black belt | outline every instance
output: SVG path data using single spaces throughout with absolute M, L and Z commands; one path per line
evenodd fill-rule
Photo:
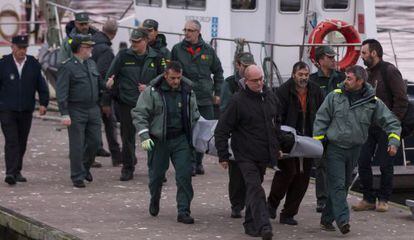
M 175 131 L 167 131 L 166 138 L 167 140 L 174 139 L 184 134 L 184 131 L 182 130 L 177 131 L 177 130 Z

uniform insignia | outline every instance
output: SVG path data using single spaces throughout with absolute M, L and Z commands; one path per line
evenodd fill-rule
M 202 60 L 208 60 L 208 56 L 204 54 L 202 54 L 201 57 Z
M 12 72 L 10 75 L 10 80 L 15 80 L 15 76 Z
M 180 101 L 178 104 L 179 109 L 180 108 L 182 107 L 182 103 Z
M 71 44 L 73 40 L 70 38 L 69 40 L 68 38 L 68 43 Z
M 154 68 L 155 66 L 153 62 L 150 64 L 150 67 Z
M 136 63 L 134 62 L 125 62 L 125 65 L 134 65 Z

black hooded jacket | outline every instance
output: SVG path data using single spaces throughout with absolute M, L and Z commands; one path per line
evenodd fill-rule
M 107 35 L 102 32 L 97 32 L 97 33 L 93 35 L 93 40 L 95 44 L 92 51 L 92 59 L 96 62 L 98 70 L 102 79 L 104 79 L 107 71 L 109 68 L 113 59 L 114 59 L 114 55 L 113 51 L 111 47 L 112 44 L 110 40 Z

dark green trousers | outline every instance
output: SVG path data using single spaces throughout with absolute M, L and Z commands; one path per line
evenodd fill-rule
M 321 221 L 323 223 L 332 223 L 334 220 L 338 226 L 342 225 L 349 222 L 350 217 L 347 199 L 348 189 L 352 181 L 352 173 L 357 163 L 361 147 L 360 146 L 347 149 L 342 148 L 328 142 L 326 152 L 327 181 L 328 198 L 327 199 L 326 206 L 322 212 Z
M 198 111 L 199 109 L 200 114 L 204 119 L 209 120 L 213 120 L 214 118 L 214 109 L 213 105 L 208 105 L 206 106 L 198 106 Z M 205 153 L 202 153 L 194 151 L 193 154 L 193 164 L 197 165 L 201 165 L 204 154 Z
M 190 205 L 193 198 L 192 176 L 191 175 L 192 169 L 191 165 L 192 155 L 188 141 L 184 134 L 176 138 L 165 141 L 167 142 L 154 141 L 155 145 L 152 151 L 148 151 L 149 188 L 152 199 L 160 199 L 161 195 L 162 184 L 165 176 L 165 172 L 168 170 L 169 164 L 169 159 L 170 159 L 175 169 L 176 177 L 177 193 L 176 197 L 178 213 L 190 213 Z
M 326 153 L 324 153 L 322 157 L 314 160 L 315 170 L 315 191 L 318 205 L 321 204 L 325 205 L 326 203 L 328 192 L 327 194 L 326 180 L 327 182 L 326 165 Z
M 84 180 L 85 177 L 90 168 L 90 167 L 94 160 L 97 151 L 101 143 L 101 127 L 100 108 L 98 106 L 90 108 L 69 107 L 69 115 L 71 119 L 71 124 L 68 128 L 69 142 L 69 152 L 71 176 L 72 181 L 79 180 Z

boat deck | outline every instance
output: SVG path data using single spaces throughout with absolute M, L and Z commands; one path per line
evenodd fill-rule
M 148 239 L 252 239 L 243 233 L 242 220 L 229 218 L 230 213 L 227 189 L 228 176 L 226 171 L 219 166 L 216 158 L 207 157 L 205 161 L 206 175 L 194 177 L 193 182 L 195 194 L 192 204 L 192 213 L 196 221 L 194 225 L 185 225 L 176 222 L 175 184 L 173 167 L 167 174 L 168 181 L 163 188 L 160 213 L 158 217 L 151 217 L 148 212 L 149 193 L 147 185 L 148 181 L 144 153 L 138 149 L 138 162 L 134 180 L 127 182 L 119 182 L 120 168 L 111 166 L 109 158 L 97 158 L 104 166 L 99 169 L 91 169 L 95 180 L 84 189 L 73 188 L 69 176 L 68 143 L 66 130 L 57 131 L 58 123 L 34 119 L 24 162 L 24 174 L 28 179 L 28 183 L 19 183 L 12 188 L 2 181 L 0 183 L 0 206 L 25 216 L 82 239 L 93 240 L 107 240 L 120 239 L 125 240 Z M 366 212 L 351 212 L 351 232 L 345 238 L 354 239 L 414 239 L 411 227 L 414 223 L 409 210 L 400 206 L 392 206 L 388 213 Z M 322 239 L 343 238 L 339 232 L 322 232 L 319 227 L 320 215 L 315 212 L 315 200 L 314 185 L 311 183 L 296 219 L 300 222 L 298 226 L 282 225 L 272 219 L 275 239 Z M 270 187 L 273 171 L 269 169 L 263 183 L 267 192 Z M 4 154 L 1 148 L 2 159 L 0 163 L 0 178 L 4 179 Z M 349 203 L 355 203 L 360 199 L 355 196 L 349 196 Z M 0 224 L 7 221 L 5 214 L 0 214 Z M 0 138 L 0 145 L 4 147 L 4 139 Z

